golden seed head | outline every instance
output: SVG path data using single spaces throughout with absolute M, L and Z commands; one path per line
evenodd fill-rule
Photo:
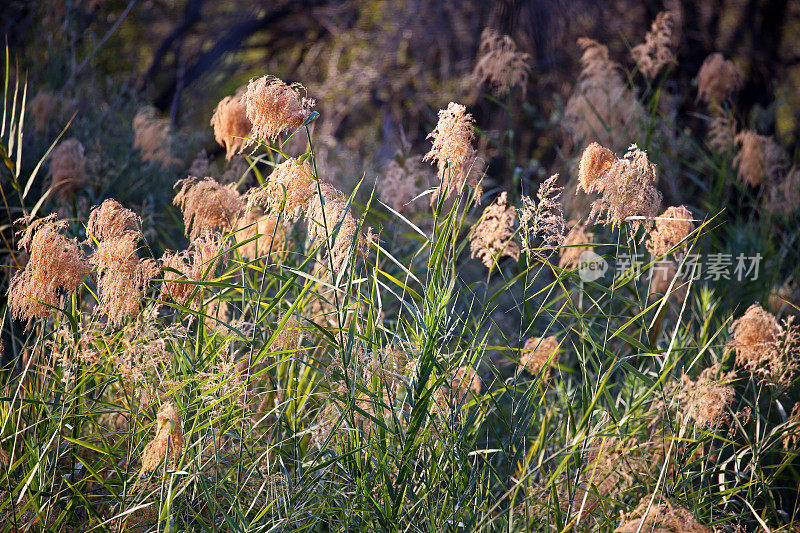
M 139 109 L 133 120 L 134 140 L 134 148 L 140 151 L 141 158 L 145 161 L 158 163 L 162 166 L 174 165 L 178 161 L 171 155 L 170 140 L 170 131 L 169 120 L 156 117 L 156 110 L 150 106 Z
M 551 335 L 546 337 L 534 337 L 527 339 L 521 351 L 520 364 L 523 367 L 531 374 L 535 376 L 542 373 L 542 380 L 546 381 L 549 377 L 552 367 L 558 364 L 560 343 L 556 337 Z
M 720 104 L 730 97 L 733 93 L 740 89 L 743 81 L 743 77 L 741 72 L 732 61 L 724 59 L 723 55 L 719 53 L 714 53 L 707 56 L 697 74 L 698 92 L 698 97 L 709 104 Z
M 772 180 L 781 175 L 788 162 L 788 157 L 786 153 L 775 141 L 772 137 L 760 135 L 751 130 L 743 130 L 735 136 L 735 143 L 739 147 L 739 151 L 734 159 L 734 163 L 738 170 L 738 177 L 740 182 L 755 187 L 762 184 L 765 178 Z
M 236 184 L 222 185 L 212 178 L 200 178 L 191 177 L 177 181 L 175 187 L 181 187 L 173 201 L 174 205 L 182 207 L 186 235 L 193 239 L 207 232 L 220 231 L 227 232 L 235 226 L 246 204 L 237 191 Z
M 674 41 L 673 36 L 676 32 L 676 17 L 671 11 L 663 11 L 658 14 L 652 24 L 651 29 L 646 35 L 644 43 L 634 46 L 631 52 L 641 71 L 648 78 L 654 78 L 664 66 L 672 62 L 674 58 L 672 47 Z
M 173 403 L 167 402 L 161 406 L 157 414 L 156 427 L 156 433 L 153 439 L 146 446 L 143 453 L 141 469 L 143 473 L 150 473 L 156 470 L 160 463 L 165 460 L 169 465 L 174 466 L 180 458 L 184 444 L 184 439 L 181 424 L 181 419 Z
M 488 82 L 496 96 L 502 96 L 508 94 L 511 88 L 516 86 L 521 88 L 524 96 L 530 72 L 530 55 L 519 51 L 515 43 L 510 36 L 499 34 L 495 29 L 487 28 L 482 32 L 478 55 L 473 74 L 478 83 Z
M 48 174 L 48 184 L 63 201 L 71 200 L 79 188 L 87 183 L 87 175 L 86 171 L 87 163 L 83 145 L 76 139 L 68 139 L 60 143 L 55 147 L 50 155 L 50 166 Z
M 473 230 L 470 240 L 471 257 L 478 257 L 490 271 L 502 257 L 510 257 L 515 261 L 519 259 L 520 250 L 517 244 L 513 239 L 516 208 L 507 204 L 507 193 L 503 192 L 496 198 L 494 202 L 485 208 L 480 220 Z
M 559 267 L 571 270 L 577 268 L 581 265 L 580 257 L 583 252 L 595 250 L 592 246 L 585 246 L 594 243 L 594 233 L 587 231 L 588 227 L 586 223 L 577 223 L 573 221 L 569 224 L 573 226 L 567 234 L 563 244 L 564 247 L 559 249 Z
M 646 244 L 647 248 L 653 256 L 662 256 L 668 252 L 682 241 L 694 231 L 694 226 L 692 214 L 685 206 L 672 206 L 663 211 L 665 212 L 654 220 L 655 227 L 650 233 L 649 239 Z M 681 248 L 685 249 L 688 243 Z
M 243 101 L 246 108 L 246 117 L 252 124 L 252 133 L 253 138 L 264 141 L 275 141 L 281 133 L 287 130 L 298 128 L 310 114 L 314 101 L 306 98 L 300 94 L 306 90 L 299 84 L 288 85 L 278 78 L 268 75 L 251 80 L 243 96 Z
M 242 150 L 248 143 L 252 125 L 247 116 L 247 109 L 243 97 L 246 87 L 241 87 L 235 95 L 223 98 L 216 107 L 210 123 L 213 128 L 216 142 L 226 148 L 226 160 L 230 160 L 234 155 Z

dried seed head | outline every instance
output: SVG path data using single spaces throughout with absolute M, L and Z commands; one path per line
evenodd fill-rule
M 300 343 L 303 336 L 303 328 L 301 323 L 296 317 L 292 315 L 288 319 L 276 337 L 273 346 L 273 350 L 287 351 L 296 349 Z
M 649 160 L 646 153 L 633 144 L 623 158 L 615 158 L 610 168 L 604 163 L 600 165 L 589 163 L 594 160 L 589 156 L 586 168 L 587 177 L 591 174 L 589 169 L 606 169 L 601 175 L 581 180 L 580 185 L 586 193 L 595 191 L 601 193 L 601 197 L 593 202 L 589 219 L 619 228 L 629 217 L 643 217 L 645 220 L 635 219 L 629 221 L 634 232 L 641 227 L 648 229 L 652 224 L 652 220 L 661 202 L 661 193 L 655 188 L 656 176 L 656 167 Z M 599 152 L 595 146 L 591 152 Z
M 708 104 L 720 104 L 730 97 L 733 93 L 740 89 L 743 81 L 743 77 L 741 72 L 732 61 L 724 59 L 723 55 L 719 53 L 714 53 L 707 56 L 697 74 L 698 92 L 698 97 Z
M 93 207 L 87 226 L 87 237 L 97 240 L 97 248 L 90 261 L 97 271 L 101 308 L 106 312 L 112 324 L 119 325 L 125 318 L 137 315 L 146 285 L 158 274 L 157 265 L 151 259 L 140 260 L 137 254 L 138 241 L 143 237 L 139 228 L 140 218 L 111 198 L 107 199 L 99 206 Z
M 473 72 L 474 76 L 478 83 L 489 82 L 496 96 L 503 96 L 509 93 L 510 89 L 516 86 L 521 88 L 524 96 L 530 71 L 530 55 L 519 51 L 511 36 L 499 34 L 495 29 L 485 28 L 482 33 L 478 56 Z
M 420 183 L 427 183 L 427 175 L 421 164 L 419 156 L 393 159 L 386 166 L 384 177 L 380 184 L 379 192 L 382 199 L 394 210 L 401 213 L 405 212 L 413 202 L 415 197 L 421 192 Z
M 251 210 L 238 220 L 235 230 L 235 239 L 241 256 L 246 259 L 254 260 L 285 250 L 286 240 L 286 231 L 284 226 L 278 223 L 277 215 L 269 214 L 265 215 Z
M 559 249 L 560 258 L 558 267 L 571 270 L 578 268 L 582 263 L 580 258 L 583 253 L 588 251 L 592 252 L 595 249 L 591 246 L 585 246 L 592 244 L 594 240 L 594 233 L 587 231 L 588 227 L 586 223 L 569 223 L 573 227 L 567 234 L 563 244 L 564 247 Z
M 675 279 L 679 270 L 678 265 L 675 261 L 670 260 L 656 262 L 651 271 L 651 275 L 649 289 L 649 297 L 656 298 L 657 294 L 665 295 L 668 293 L 677 301 L 684 301 L 689 286 L 684 282 L 681 276 Z M 672 292 L 669 292 L 674 278 L 675 282 L 672 288 Z
M 53 188 L 62 201 L 68 201 L 72 199 L 77 189 L 86 184 L 87 180 L 86 168 L 87 164 L 87 159 L 84 153 L 84 146 L 76 139 L 68 139 L 58 144 L 50 156 L 50 166 L 48 176 L 48 186 Z
M 646 35 L 644 43 L 634 46 L 631 52 L 643 75 L 649 78 L 654 78 L 664 66 L 672 62 L 675 57 L 672 49 L 677 21 L 675 15 L 669 11 L 663 11 L 658 14 L 652 24 L 651 29 Z
M 222 185 L 212 178 L 200 178 L 191 177 L 177 181 L 175 187 L 181 187 L 173 201 L 174 205 L 181 207 L 183 213 L 186 235 L 193 239 L 206 232 L 220 231 L 227 232 L 233 228 L 244 208 L 245 203 L 237 191 L 235 184 Z
M 694 229 L 694 225 L 691 212 L 684 206 L 675 207 L 671 206 L 664 211 L 664 213 L 655 219 L 655 227 L 650 233 L 649 239 L 646 244 L 647 248 L 653 256 L 661 256 L 665 254 L 691 234 Z M 687 243 L 681 248 L 685 250 Z
M 281 213 L 285 219 L 290 221 L 295 220 L 307 209 L 309 200 L 316 190 L 316 181 L 307 163 L 290 158 L 275 167 L 266 185 L 248 192 L 247 210 L 251 209 L 255 205 L 266 205 L 268 211 L 276 215 Z
M 82 284 L 88 266 L 76 240 L 65 238 L 62 232 L 68 225 L 66 221 L 56 221 L 56 214 L 44 218 L 29 224 L 18 244 L 20 250 L 26 249 L 29 254 L 29 259 L 25 269 L 16 273 L 11 279 L 8 291 L 8 304 L 15 319 L 26 321 L 28 326 L 37 318 L 45 318 L 51 315 L 53 311 L 52 307 L 63 307 L 63 301 Z
M 155 109 L 151 107 L 140 108 L 133 120 L 134 140 L 134 148 L 139 149 L 142 160 L 149 162 L 156 162 L 163 166 L 174 165 L 178 161 L 171 156 L 169 120 L 157 118 Z
M 699 523 L 694 517 L 689 510 L 672 504 L 659 495 L 652 503 L 650 496 L 645 496 L 632 512 L 627 514 L 624 524 L 614 531 L 617 533 L 636 533 L 640 532 L 663 533 L 679 532 L 684 533 L 712 533 L 711 529 Z
M 533 249 L 533 241 L 537 238 L 541 238 L 545 247 L 552 247 L 561 245 L 564 241 L 566 230 L 566 224 L 563 212 L 563 207 L 559 199 L 564 189 L 556 186 L 559 175 L 555 174 L 542 182 L 537 193 L 538 203 L 526 196 L 522 198 L 523 208 L 519 210 L 520 232 L 523 250 L 529 251 Z
M 314 193 L 309 202 L 307 211 L 308 239 L 313 243 L 325 239 L 329 243 L 321 248 L 330 258 L 333 263 L 334 270 L 338 271 L 349 260 L 351 247 L 361 250 L 364 245 L 364 240 L 358 233 L 358 224 L 348 208 L 348 198 L 340 191 L 325 182 L 319 182 L 320 191 Z M 332 238 L 338 225 L 338 232 L 333 241 Z
M 770 180 L 767 184 L 767 194 L 764 200 L 765 208 L 768 213 L 779 213 L 785 215 L 789 215 L 795 212 L 800 206 L 800 169 L 795 168 L 786 174 L 782 180 Z
M 733 346 L 736 352 L 736 365 L 752 371 L 763 365 L 768 365 L 780 356 L 778 348 L 783 331 L 776 317 L 758 305 L 753 304 L 749 307 L 742 317 L 733 322 L 731 326 L 733 333 Z
M 439 178 L 444 189 L 446 198 L 459 193 L 465 183 L 480 193 L 480 180 L 478 176 L 478 169 L 476 152 L 471 143 L 474 137 L 472 116 L 466 112 L 466 108 L 462 105 L 450 102 L 447 108 L 439 111 L 439 119 L 436 127 L 428 136 L 432 141 L 432 149 L 423 157 L 423 161 L 435 161 L 438 167 Z M 440 196 L 438 190 L 433 200 Z
M 772 137 L 762 136 L 751 130 L 744 130 L 735 136 L 735 144 L 741 148 L 735 158 L 734 163 L 738 169 L 738 177 L 741 183 L 755 187 L 763 183 L 765 176 L 769 179 L 773 179 L 782 173 L 787 164 L 788 157 L 784 150 L 776 143 Z
M 581 59 L 582 69 L 579 80 L 566 104 L 564 113 L 565 125 L 576 143 L 595 139 L 604 145 L 620 147 L 620 141 L 630 136 L 630 128 L 640 123 L 645 115 L 645 111 L 634 95 L 627 87 L 620 73 L 620 66 L 610 59 L 607 47 L 591 39 L 581 38 L 577 42 L 584 52 Z
M 471 257 L 478 257 L 490 271 L 502 257 L 510 257 L 515 260 L 519 259 L 520 248 L 513 239 L 516 209 L 512 206 L 507 205 L 507 193 L 503 191 L 492 204 L 485 208 L 482 216 L 472 233 L 470 240 Z
M 716 153 L 723 154 L 728 153 L 734 146 L 734 142 L 737 126 L 735 117 L 731 110 L 724 110 L 718 106 L 714 106 L 712 113 L 712 119 L 707 134 L 707 140 L 708 144 Z
M 289 129 L 299 128 L 310 113 L 311 109 L 314 105 L 314 100 L 307 99 L 300 94 L 306 90 L 299 84 L 288 85 L 276 77 L 267 75 L 250 81 L 243 96 L 243 101 L 246 107 L 246 118 L 252 123 L 252 130 L 251 135 L 256 139 L 264 141 L 275 141 L 281 133 Z
M 166 460 L 170 466 L 174 466 L 180 458 L 184 444 L 184 439 L 181 424 L 181 419 L 173 403 L 169 402 L 162 405 L 157 414 L 156 429 L 155 437 L 145 447 L 142 458 L 142 473 L 149 473 L 154 472 L 162 461 Z
M 607 171 L 611 168 L 617 158 L 612 151 L 602 146 L 596 142 L 592 142 L 583 152 L 579 165 L 579 186 L 586 192 L 595 191 L 602 192 L 602 187 L 606 186 L 606 181 L 602 179 Z
M 246 146 L 251 130 L 251 123 L 247 116 L 246 107 L 242 97 L 247 88 L 241 87 L 234 96 L 225 97 L 220 101 L 215 110 L 210 123 L 213 128 L 216 142 L 226 148 L 226 160 L 229 160 Z
M 520 365 L 526 369 L 532 375 L 536 376 L 542 373 L 542 380 L 545 381 L 550 377 L 551 368 L 557 364 L 559 359 L 559 343 L 556 337 L 551 335 L 547 337 L 535 337 L 527 339 L 521 351 L 520 361 Z
M 46 130 L 49 123 L 58 112 L 60 106 L 60 102 L 57 96 L 51 92 L 45 89 L 40 89 L 30 101 L 29 106 L 29 112 L 33 118 L 34 132 L 41 132 Z
M 166 251 L 161 258 L 161 264 L 165 269 L 163 273 L 164 281 L 161 288 L 161 297 L 164 301 L 170 298 L 181 305 L 186 305 L 197 286 L 194 282 L 214 276 L 217 266 L 224 258 L 220 256 L 222 245 L 217 235 L 205 233 L 193 241 L 190 249 L 179 252 Z M 194 296 L 194 303 L 199 304 L 201 293 L 199 289 Z M 177 273 L 166 269 L 175 269 Z
M 735 376 L 734 372 L 721 375 L 717 365 L 704 369 L 695 381 L 687 375 L 682 376 L 675 392 L 675 398 L 681 405 L 686 414 L 701 426 L 717 426 L 730 420 L 729 408 L 734 397 L 734 388 L 729 384 Z

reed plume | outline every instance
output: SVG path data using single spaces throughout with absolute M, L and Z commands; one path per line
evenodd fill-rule
M 735 92 L 739 90 L 743 82 L 743 77 L 741 71 L 732 61 L 724 59 L 723 55 L 719 53 L 713 53 L 706 57 L 697 75 L 698 91 L 697 97 L 712 106 L 721 104 Z
M 471 115 L 466 112 L 466 108 L 462 105 L 450 102 L 447 108 L 439 111 L 439 118 L 436 128 L 426 137 L 432 139 L 432 149 L 423 157 L 423 161 L 431 161 L 437 164 L 439 177 L 441 185 L 434 195 L 432 201 L 436 201 L 443 189 L 447 198 L 459 193 L 464 185 L 468 185 L 477 191 L 479 197 L 481 193 L 480 179 L 477 175 L 478 169 L 476 152 L 472 145 L 473 135 L 473 120 Z
M 82 143 L 76 139 L 68 139 L 58 144 L 50 155 L 50 166 L 48 174 L 48 186 L 52 188 L 62 201 L 70 201 L 74 196 L 76 191 L 87 183 L 87 160 Z
M 690 211 L 684 206 L 675 207 L 671 206 L 664 211 L 654 222 L 655 228 L 650 232 L 649 239 L 646 244 L 647 248 L 653 256 L 661 256 L 665 254 L 691 234 L 694 229 L 693 217 Z M 684 250 L 689 243 L 684 243 L 683 248 Z
M 237 222 L 245 206 L 245 202 L 236 190 L 236 184 L 222 185 L 212 178 L 202 178 L 191 177 L 177 181 L 175 187 L 181 187 L 173 200 L 174 205 L 182 208 L 186 235 L 193 239 L 204 233 L 218 231 L 226 232 L 231 230 Z
M 251 209 L 255 205 L 265 205 L 270 213 L 281 214 L 288 221 L 296 220 L 307 210 L 309 201 L 317 188 L 316 179 L 307 163 L 290 158 L 275 167 L 265 186 L 257 188 L 248 192 L 247 209 Z
M 507 95 L 513 87 L 521 87 L 524 97 L 530 72 L 529 62 L 531 58 L 529 54 L 518 51 L 517 46 L 509 35 L 502 35 L 492 28 L 487 28 L 482 31 L 478 55 L 473 74 L 478 83 L 489 83 L 495 95 L 500 96 Z
M 478 257 L 490 271 L 502 257 L 509 257 L 515 260 L 519 259 L 520 250 L 518 244 L 513 240 L 516 209 L 512 206 L 507 205 L 507 193 L 503 191 L 492 204 L 485 208 L 480 220 L 474 228 L 470 238 L 471 257 Z
M 537 193 L 538 203 L 525 195 L 522 199 L 523 206 L 519 211 L 518 215 L 520 223 L 520 234 L 523 250 L 530 251 L 534 249 L 533 242 L 536 238 L 541 238 L 545 247 L 552 247 L 561 245 L 564 241 L 566 230 L 566 223 L 564 219 L 563 206 L 559 199 L 564 189 L 556 186 L 559 175 L 555 174 L 542 182 Z
M 175 165 L 177 161 L 171 154 L 170 128 L 168 119 L 157 118 L 155 109 L 151 107 L 144 107 L 139 110 L 133 120 L 134 142 L 134 148 L 139 150 L 142 160 L 149 162 L 155 162 L 163 166 Z
M 151 259 L 140 260 L 137 254 L 138 241 L 143 238 L 139 227 L 140 221 L 139 217 L 112 199 L 107 199 L 99 206 L 92 208 L 87 226 L 87 237 L 96 241 L 97 247 L 90 260 L 91 264 L 96 267 L 101 308 L 106 312 L 112 325 L 120 325 L 125 318 L 138 315 L 146 284 L 159 273 L 156 263 Z
M 315 243 L 324 239 L 327 243 L 323 250 L 333 263 L 333 268 L 338 271 L 350 257 L 351 245 L 358 250 L 364 246 L 364 240 L 358 233 L 358 223 L 350 212 L 348 205 L 348 198 L 340 191 L 325 182 L 319 182 L 320 191 L 314 193 L 309 202 L 306 216 L 308 228 L 307 234 L 310 242 Z M 338 233 L 333 237 L 338 226 Z
M 616 529 L 614 533 L 637 533 L 641 532 L 658 533 L 712 533 L 711 529 L 699 523 L 687 509 L 674 505 L 660 495 L 655 498 L 651 506 L 651 497 L 648 495 L 641 499 L 637 507 L 631 512 L 627 514 L 623 525 Z
M 234 235 L 239 252 L 244 259 L 254 260 L 285 250 L 286 240 L 286 231 L 284 225 L 278 223 L 278 215 L 260 213 L 255 210 L 251 210 L 238 219 Z
M 634 46 L 631 51 L 633 57 L 644 76 L 651 79 L 656 77 L 663 67 L 674 61 L 675 57 L 672 48 L 677 21 L 675 15 L 669 11 L 659 12 L 652 24 L 651 29 L 646 35 L 644 43 Z
M 46 130 L 49 123 L 58 115 L 61 104 L 58 97 L 50 91 L 45 89 L 40 89 L 30 101 L 29 106 L 29 112 L 32 116 L 34 127 L 34 132 L 41 132 Z
M 153 473 L 165 459 L 170 467 L 176 465 L 183 451 L 184 441 L 180 417 L 173 402 L 166 402 L 158 410 L 156 424 L 156 433 L 154 437 L 145 447 L 143 453 L 141 470 L 143 474 Z
M 554 366 L 558 364 L 560 343 L 556 337 L 551 335 L 546 337 L 533 337 L 526 340 L 521 351 L 520 364 L 523 367 L 533 376 L 538 376 L 541 372 L 541 377 L 542 381 L 547 381 Z
M 286 130 L 298 128 L 310 114 L 315 101 L 300 95 L 306 91 L 301 84 L 287 84 L 273 76 L 266 75 L 250 81 L 242 98 L 244 104 L 246 108 L 246 117 L 252 124 L 251 134 L 254 139 L 274 141 Z M 253 142 L 249 140 L 247 144 Z
M 594 240 L 594 233 L 587 231 L 588 227 L 586 223 L 579 223 L 573 220 L 568 224 L 572 227 L 567 234 L 563 242 L 563 247 L 559 249 L 559 267 L 565 269 L 571 270 L 580 267 L 582 263 L 581 256 L 584 252 L 593 252 L 594 248 L 590 246 Z
M 783 173 L 788 161 L 788 157 L 786 153 L 775 141 L 772 137 L 761 135 L 751 130 L 742 130 L 734 139 L 739 151 L 734 159 L 734 164 L 738 170 L 739 182 L 755 187 L 760 185 L 764 182 L 765 176 L 769 179 L 774 179 Z
M 248 144 L 252 125 L 247 115 L 247 109 L 243 97 L 247 87 L 241 87 L 234 96 L 227 96 L 219 102 L 212 116 L 210 123 L 213 128 L 216 142 L 226 149 L 226 160 L 230 160 L 235 154 L 239 152 Z
M 28 251 L 29 257 L 26 267 L 11 278 L 8 290 L 8 305 L 15 319 L 25 321 L 28 328 L 35 319 L 48 317 L 54 312 L 54 308 L 63 307 L 65 300 L 82 284 L 88 266 L 77 240 L 65 237 L 62 231 L 68 227 L 67 221 L 55 219 L 57 215 L 53 214 L 29 223 L 18 244 L 18 249 Z

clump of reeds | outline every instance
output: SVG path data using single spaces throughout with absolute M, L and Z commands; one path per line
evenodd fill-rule
M 265 141 L 275 141 L 282 132 L 300 127 L 310 114 L 314 101 L 300 94 L 306 90 L 299 84 L 287 84 L 276 77 L 267 75 L 251 80 L 242 98 L 246 109 L 246 117 L 252 124 L 251 136 L 255 139 Z
M 697 75 L 698 91 L 697 96 L 708 104 L 717 106 L 726 100 L 742 86 L 743 78 L 740 70 L 731 60 L 726 60 L 722 54 L 714 53 L 706 57 Z
M 215 141 L 226 149 L 226 160 L 230 160 L 235 154 L 239 152 L 248 144 L 252 125 L 247 115 L 247 108 L 243 98 L 247 87 L 241 87 L 234 96 L 227 96 L 219 102 L 212 116 L 210 123 L 214 131 Z
M 173 200 L 173 204 L 182 208 L 186 235 L 193 239 L 206 232 L 222 231 L 227 232 L 234 227 L 244 209 L 245 203 L 237 191 L 236 184 L 222 185 L 212 178 L 202 178 L 191 177 L 177 181 L 175 187 L 181 187 Z
M 72 199 L 79 188 L 87 183 L 87 161 L 83 144 L 76 139 L 68 139 L 60 143 L 55 147 L 50 155 L 50 165 L 48 175 L 48 183 L 62 201 L 67 201 Z
M 34 319 L 50 317 L 55 308 L 62 307 L 66 298 L 79 288 L 83 281 L 88 266 L 77 240 L 66 238 L 62 231 L 68 227 L 67 221 L 55 219 L 57 215 L 53 214 L 36 221 L 29 222 L 18 244 L 18 249 L 28 251 L 29 258 L 25 269 L 14 274 L 10 281 L 8 292 L 8 304 L 15 319 L 26 321 L 29 327 Z
M 487 28 L 482 31 L 478 55 L 473 74 L 478 83 L 488 82 L 497 96 L 504 96 L 514 87 L 521 87 L 524 96 L 530 72 L 530 55 L 518 50 L 516 44 L 510 36 L 501 34 L 492 28 Z
M 515 261 L 519 259 L 520 250 L 517 244 L 513 239 L 516 208 L 507 204 L 507 193 L 503 192 L 496 198 L 494 202 L 485 208 L 479 222 L 474 228 L 470 238 L 471 257 L 478 257 L 488 269 L 492 269 L 497 262 L 503 257 L 510 257 Z
M 212 277 L 218 264 L 225 260 L 221 254 L 222 246 L 218 234 L 204 233 L 193 240 L 189 249 L 179 252 L 166 251 L 161 258 L 161 264 L 164 269 L 164 281 L 161 287 L 161 298 L 166 299 L 170 298 L 181 305 L 186 305 L 193 294 L 195 304 L 200 301 L 201 290 L 195 282 L 205 279 L 207 275 Z
M 656 179 L 656 166 L 649 161 L 646 153 L 638 149 L 635 144 L 630 146 L 624 157 L 610 159 L 609 151 L 594 143 L 587 147 L 581 159 L 579 187 L 586 193 L 596 192 L 601 196 L 592 203 L 589 219 L 619 228 L 626 219 L 634 232 L 639 228 L 649 229 L 652 225 L 654 216 L 661 203 L 661 194 L 655 187 Z
M 786 153 L 775 141 L 772 137 L 761 135 L 751 130 L 743 130 L 736 135 L 735 142 L 740 149 L 735 158 L 734 163 L 738 170 L 738 177 L 741 183 L 755 187 L 764 183 L 765 175 L 768 179 L 779 176 L 787 164 L 788 157 Z
M 137 253 L 138 243 L 143 237 L 140 228 L 140 220 L 138 216 L 112 199 L 107 199 L 99 206 L 92 208 L 87 226 L 87 237 L 95 241 L 97 247 L 90 260 L 92 265 L 96 267 L 101 307 L 107 314 L 112 324 L 119 325 L 125 318 L 137 315 L 146 285 L 159 272 L 156 263 L 151 259 L 140 260 Z
M 684 206 L 675 207 L 675 205 L 668 208 L 658 217 L 654 220 L 655 228 L 650 232 L 646 247 L 653 256 L 660 256 L 666 254 L 690 235 L 694 229 L 693 217 L 690 211 Z M 684 243 L 683 248 L 684 250 L 689 243 Z
M 465 184 L 476 190 L 479 198 L 481 193 L 479 170 L 477 162 L 477 155 L 472 143 L 474 137 L 472 116 L 466 112 L 466 108 L 462 105 L 450 102 L 447 108 L 439 111 L 439 119 L 436 127 L 428 136 L 432 141 L 431 150 L 423 157 L 423 161 L 431 161 L 437 164 L 441 185 L 434 195 L 433 202 L 443 193 L 445 198 L 449 198 L 455 194 L 459 193 Z
M 633 47 L 631 51 L 633 57 L 644 76 L 652 79 L 660 72 L 663 67 L 674 61 L 675 57 L 672 49 L 673 37 L 676 31 L 675 27 L 677 23 L 675 15 L 669 11 L 661 11 L 656 17 L 652 24 L 651 29 L 645 36 L 645 42 Z

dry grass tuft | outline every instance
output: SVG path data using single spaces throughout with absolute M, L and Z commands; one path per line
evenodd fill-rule
M 45 89 L 40 89 L 33 98 L 29 101 L 29 112 L 33 120 L 34 132 L 42 132 L 46 130 L 48 125 L 59 112 L 61 105 L 59 98 L 53 93 Z
M 655 227 L 650 233 L 646 246 L 652 255 L 656 257 L 661 256 L 667 253 L 674 247 L 692 233 L 694 226 L 692 214 L 685 206 L 671 206 L 664 211 L 660 216 L 655 219 Z M 685 249 L 688 243 L 685 243 L 682 248 Z
M 552 368 L 558 364 L 560 343 L 556 337 L 551 335 L 546 337 L 535 337 L 527 339 L 521 351 L 520 364 L 523 367 L 531 374 L 536 376 L 542 373 L 542 380 L 545 381 L 549 378 Z
M 50 155 L 50 165 L 48 175 L 48 186 L 53 188 L 55 192 L 62 201 L 68 201 L 72 199 L 78 189 L 87 183 L 87 160 L 82 143 L 76 139 L 68 139 L 58 144 Z
M 422 167 L 420 158 L 416 156 L 392 159 L 387 164 L 383 179 L 380 183 L 379 193 L 383 201 L 396 211 L 400 213 L 407 211 L 414 202 L 415 197 L 420 193 L 423 186 L 429 181 L 426 170 Z
M 234 227 L 245 207 L 245 203 L 237 191 L 235 184 L 222 185 L 212 178 L 202 178 L 190 177 L 177 182 L 175 187 L 181 187 L 173 200 L 173 204 L 182 208 L 186 235 L 193 239 L 207 232 L 221 231 L 226 232 Z
M 688 375 L 683 375 L 677 386 L 675 393 L 675 398 L 689 418 L 693 419 L 699 426 L 717 426 L 731 420 L 729 409 L 735 394 L 734 388 L 730 383 L 734 377 L 735 373 L 720 375 L 719 366 L 713 366 L 703 370 L 696 380 L 692 380 Z
M 77 240 L 66 238 L 62 232 L 69 225 L 65 220 L 57 221 L 53 214 L 29 224 L 18 244 L 20 250 L 27 250 L 29 259 L 24 270 L 18 272 L 11 278 L 8 291 L 8 304 L 15 319 L 26 321 L 28 328 L 35 319 L 49 317 L 53 312 L 53 307 L 63 307 L 65 301 L 82 283 L 88 267 Z
M 155 471 L 162 461 L 166 460 L 170 466 L 176 465 L 182 453 L 184 444 L 183 432 L 181 426 L 181 419 L 173 403 L 167 402 L 162 405 L 157 414 L 156 427 L 156 433 L 154 437 L 145 447 L 142 457 L 142 465 L 141 470 L 144 475 Z
M 633 57 L 644 76 L 653 79 L 660 72 L 663 67 L 674 61 L 675 57 L 672 49 L 673 35 L 676 30 L 677 19 L 671 11 L 663 11 L 658 14 L 652 24 L 651 29 L 646 35 L 644 43 L 634 46 L 631 51 Z
M 506 96 L 513 87 L 521 87 L 524 96 L 530 72 L 529 62 L 531 58 L 529 54 L 518 51 L 517 46 L 509 35 L 502 35 L 495 30 L 487 27 L 482 33 L 478 56 L 473 72 L 474 76 L 478 83 L 489 82 L 496 96 Z
M 741 88 L 743 81 L 743 77 L 741 71 L 732 61 L 724 59 L 723 55 L 719 53 L 714 53 L 707 56 L 697 74 L 698 92 L 698 98 L 711 105 L 720 104 Z
M 471 257 L 478 257 L 490 271 L 502 257 L 509 257 L 515 260 L 519 260 L 520 248 L 513 239 L 516 208 L 507 204 L 507 193 L 503 191 L 492 204 L 485 208 L 480 220 L 474 228 L 470 238 Z
M 309 201 L 317 188 L 316 181 L 308 164 L 294 159 L 289 159 L 275 167 L 265 186 L 251 190 L 247 194 L 247 210 L 251 209 L 255 205 L 265 205 L 270 213 L 277 214 L 281 213 L 285 219 L 289 221 L 296 220 L 307 210 Z
M 163 275 L 164 279 L 161 289 L 161 298 L 165 300 L 170 298 L 181 305 L 186 305 L 190 297 L 197 287 L 193 282 L 204 280 L 208 276 L 213 277 L 217 265 L 225 259 L 219 255 L 222 249 L 218 235 L 206 233 L 193 240 L 190 249 L 179 252 L 166 251 L 161 258 L 161 264 L 165 269 Z M 196 304 L 200 302 L 201 291 L 199 287 L 193 298 Z M 176 273 L 166 269 L 175 269 Z
M 446 199 L 460 192 L 465 183 L 478 191 L 478 197 L 481 193 L 479 173 L 476 152 L 471 143 L 474 137 L 472 116 L 466 112 L 466 108 L 462 105 L 450 102 L 447 108 L 439 111 L 439 119 L 436 127 L 428 136 L 432 141 L 432 149 L 424 156 L 423 161 L 435 161 L 438 167 L 438 172 L 442 185 L 431 201 L 436 201 L 443 187 Z
M 301 95 L 305 90 L 303 86 L 299 84 L 289 85 L 275 77 L 267 75 L 251 80 L 243 96 L 243 101 L 246 107 L 246 118 L 253 124 L 251 133 L 254 139 L 265 141 L 275 141 L 281 133 L 287 130 L 298 128 L 310 114 L 311 109 L 314 105 L 314 101 Z
M 235 95 L 223 98 L 218 104 L 211 119 L 210 123 L 214 131 L 215 141 L 226 149 L 226 160 L 230 160 L 235 154 L 239 152 L 248 144 L 252 125 L 247 116 L 245 103 L 242 98 L 247 87 L 241 87 Z

